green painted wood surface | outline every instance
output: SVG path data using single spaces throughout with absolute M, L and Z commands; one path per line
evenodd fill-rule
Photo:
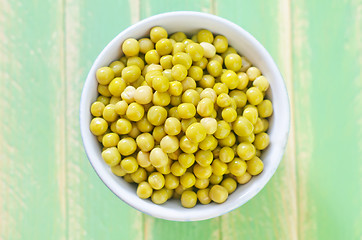
M 122 1 L 72 0 L 18 1 L 0 0 L 0 116 L 0 239 L 171 239 L 260 239 L 362 239 L 362 41 L 362 0 L 331 0 L 327 4 L 310 0 L 235 1 L 227 0 L 175 1 L 147 0 Z M 274 177 L 256 197 L 240 208 L 221 217 L 205 221 L 188 223 L 172 222 L 153 218 L 138 212 L 119 200 L 100 181 L 88 162 L 83 150 L 79 131 L 78 114 L 80 93 L 87 73 L 94 59 L 106 44 L 118 33 L 134 22 L 155 14 L 175 10 L 189 10 L 209 12 L 228 19 L 240 25 L 256 37 L 269 51 L 279 66 L 288 87 L 292 108 L 292 126 L 286 154 Z

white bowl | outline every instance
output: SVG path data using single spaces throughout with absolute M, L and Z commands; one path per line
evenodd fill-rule
M 208 219 L 224 214 L 244 204 L 258 193 L 266 184 L 274 174 L 281 160 L 287 141 L 290 122 L 290 114 L 287 90 L 277 66 L 270 55 L 262 45 L 251 35 L 239 26 L 225 19 L 205 13 L 180 11 L 161 14 L 145 19 L 131 26 L 119 34 L 104 48 L 95 61 L 87 77 L 82 93 L 80 105 L 80 128 L 85 150 L 92 165 L 98 175 L 108 188 L 122 200 L 131 206 L 145 213 L 158 218 L 177 221 L 192 221 Z M 112 173 L 108 165 L 101 158 L 101 147 L 95 136 L 89 131 L 89 125 L 91 120 L 90 107 L 97 97 L 97 84 L 95 73 L 97 69 L 108 64 L 121 57 L 121 45 L 124 40 L 131 37 L 138 39 L 148 35 L 150 30 L 153 26 L 162 26 L 170 33 L 181 31 L 191 35 L 201 29 L 207 29 L 216 34 L 221 34 L 227 37 L 230 45 L 236 49 L 239 53 L 247 57 L 254 65 L 258 67 L 270 82 L 270 89 L 267 93 L 267 97 L 273 102 L 274 112 L 270 120 L 270 126 L 268 132 L 270 136 L 270 146 L 263 152 L 262 159 L 264 163 L 264 171 L 259 175 L 255 177 L 247 184 L 238 186 L 237 190 L 229 196 L 226 202 L 219 204 L 212 203 L 208 205 L 197 204 L 194 208 L 190 209 L 183 208 L 178 200 L 170 200 L 162 205 L 157 205 L 148 200 L 141 199 L 137 196 L 135 187 Z

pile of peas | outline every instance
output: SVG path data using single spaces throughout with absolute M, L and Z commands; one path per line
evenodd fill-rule
M 96 73 L 99 96 L 91 106 L 91 112 L 94 117 L 90 124 L 90 130 L 103 145 L 102 157 L 115 175 L 123 177 L 127 182 L 137 183 L 137 195 L 143 199 L 151 198 L 155 204 L 162 204 L 172 197 L 181 199 L 182 207 L 193 208 L 198 201 L 202 204 L 208 204 L 212 201 L 218 203 L 223 203 L 239 184 L 245 184 L 254 176 L 263 172 L 263 163 L 260 158 L 261 153 L 269 144 L 269 137 L 266 132 L 269 125 L 267 118 L 272 115 L 273 110 L 271 101 L 264 98 L 269 84 L 258 68 L 253 66 L 245 57 L 239 55 L 234 48 L 229 46 L 227 38 L 221 35 L 214 36 L 209 30 L 201 30 L 190 39 L 182 32 L 177 32 L 168 37 L 167 31 L 161 27 L 152 27 L 149 38 L 136 39 L 130 38 L 123 42 L 122 51 L 125 56 L 106 67 L 99 68 Z

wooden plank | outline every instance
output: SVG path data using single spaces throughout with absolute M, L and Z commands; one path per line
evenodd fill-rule
M 286 153 L 277 171 L 271 180 L 261 192 L 256 197 L 240 208 L 222 217 L 222 233 L 223 239 L 239 239 L 246 236 L 250 239 L 297 239 L 297 209 L 296 194 L 294 145 L 293 136 L 294 131 L 292 118 L 291 134 Z M 236 2 L 232 1 L 216 1 L 217 14 L 230 20 L 236 23 L 256 37 L 266 48 L 279 66 L 290 93 L 293 89 L 290 69 L 291 53 L 290 26 L 290 9 L 288 0 L 273 1 L 240 1 Z
M 362 51 L 361 47 L 362 37 L 362 1 L 330 1 L 327 5 L 308 0 L 293 1 L 293 77 L 295 85 L 296 141 L 299 211 L 299 233 L 300 239 L 361 239 L 362 203 L 362 163 L 361 124 L 362 114 L 361 110 L 362 100 L 361 94 L 362 90 Z
M 129 207 L 113 195 L 101 182 L 86 159 L 80 137 L 78 120 L 79 100 L 83 83 L 92 63 L 103 47 L 118 33 L 130 24 L 129 6 L 122 3 L 111 6 L 95 2 L 89 9 L 85 7 L 90 2 L 49 2 L 13 2 L 2 1 L 0 11 L 0 35 L 2 43 L 0 50 L 1 72 L 0 90 L 4 93 L 0 106 L 1 145 L 0 192 L 0 239 L 47 239 L 50 235 L 54 239 L 87 239 L 116 238 L 122 236 L 128 239 L 141 239 L 143 232 L 138 230 L 142 227 L 141 214 Z
M 60 189 L 58 174 L 61 169 L 61 157 L 58 151 L 63 148 L 57 125 L 61 119 L 61 113 L 58 112 L 59 102 L 63 96 L 61 91 L 58 91 L 60 84 L 61 69 L 59 68 L 62 42 L 62 5 L 60 1 L 9 1 L 1 0 L 0 5 L 0 79 L 0 90 L 2 94 L 0 101 L 0 143 L 1 147 L 0 174 L 0 239 L 46 239 L 53 235 L 58 239 L 65 239 L 65 228 L 64 203 Z
M 144 218 L 145 234 L 144 232 L 145 239 L 170 239 L 170 235 L 174 239 L 220 239 L 221 235 L 220 228 L 220 218 L 217 218 L 209 220 L 196 222 L 175 222 L 158 219 L 145 215 Z M 214 12 L 212 1 L 205 0 L 199 1 L 194 1 L 190 0 L 184 1 L 169 1 L 147 0 L 140 0 L 140 15 L 142 19 L 150 16 L 164 12 L 184 10 L 197 11 L 210 12 Z
M 66 172 L 67 218 L 68 238 L 73 239 L 139 239 L 143 238 L 142 218 L 141 214 L 118 199 L 101 181 L 95 173 L 88 161 L 84 152 L 79 132 L 79 122 L 78 118 L 80 94 L 87 74 L 93 62 L 102 49 L 120 32 L 131 24 L 133 18 L 130 14 L 133 10 L 127 1 L 108 3 L 97 1 L 78 1 L 66 0 L 65 5 L 65 97 L 65 107 L 64 116 L 66 123 Z

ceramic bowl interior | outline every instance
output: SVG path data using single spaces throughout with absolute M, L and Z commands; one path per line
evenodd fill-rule
M 265 186 L 277 169 L 285 149 L 289 130 L 290 120 L 289 104 L 286 87 L 277 66 L 268 52 L 254 37 L 237 25 L 227 20 L 210 14 L 195 12 L 170 12 L 151 17 L 137 23 L 124 30 L 109 43 L 99 55 L 95 61 L 87 77 L 82 93 L 80 107 L 80 127 L 85 150 L 90 161 L 97 174 L 110 190 L 122 200 L 138 210 L 155 217 L 169 220 L 182 221 L 191 221 L 209 219 L 226 213 L 242 205 L 252 198 Z M 226 36 L 230 46 L 234 47 L 240 54 L 247 57 L 254 65 L 258 67 L 270 82 L 270 88 L 267 92 L 267 96 L 273 103 L 274 112 L 270 120 L 270 126 L 268 132 L 270 136 L 270 146 L 263 153 L 261 157 L 264 163 L 264 171 L 245 185 L 239 185 L 236 191 L 230 195 L 226 202 L 219 204 L 212 203 L 207 205 L 197 204 L 194 208 L 188 209 L 182 207 L 179 200 L 170 200 L 162 205 L 157 205 L 148 200 L 137 198 L 135 185 L 128 183 L 121 178 L 114 175 L 101 157 L 101 147 L 95 136 L 89 131 L 89 124 L 91 120 L 90 107 L 97 97 L 97 82 L 95 78 L 95 73 L 98 68 L 107 65 L 122 56 L 121 45 L 124 40 L 131 37 L 138 39 L 149 35 L 149 30 L 155 26 L 162 26 L 170 33 L 181 31 L 191 35 L 202 29 L 207 29 L 214 33 Z

